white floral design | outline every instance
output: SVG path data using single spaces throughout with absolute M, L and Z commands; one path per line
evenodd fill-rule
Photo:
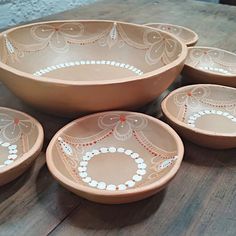
M 33 37 L 37 40 L 42 41 L 48 43 L 51 49 L 57 52 L 62 53 L 68 51 L 69 47 L 68 41 L 69 43 L 69 41 L 79 37 L 83 34 L 84 30 L 84 26 L 82 24 L 78 23 L 65 23 L 58 26 L 49 25 L 39 25 L 31 28 L 31 32 Z
M 168 37 L 158 31 L 148 30 L 146 31 L 145 31 L 143 39 L 145 44 L 150 46 L 146 53 L 145 58 L 148 64 L 155 64 L 159 62 L 166 64 L 170 63 L 176 55 L 177 53 L 178 44 L 176 40 Z
M 192 107 L 196 107 L 199 105 L 200 99 L 202 99 L 208 97 L 210 92 L 208 88 L 206 87 L 195 87 L 195 88 L 189 91 L 182 92 L 175 95 L 174 100 L 176 104 L 176 105 L 181 106 L 186 105 Z
M 4 113 L 0 113 L 0 138 L 11 143 L 18 141 L 20 139 L 21 135 L 29 135 L 33 128 L 33 124 L 31 120 L 26 119 L 22 120 L 16 117 L 11 117 L 11 116 Z
M 144 129 L 147 125 L 147 121 L 146 119 L 136 115 L 125 115 L 121 113 L 116 113 L 112 114 L 109 114 L 99 117 L 98 122 L 98 126 L 103 129 L 114 129 L 113 132 L 114 137 L 118 140 L 120 140 L 124 141 L 128 139 L 132 136 L 132 132 L 133 130 L 138 131 Z

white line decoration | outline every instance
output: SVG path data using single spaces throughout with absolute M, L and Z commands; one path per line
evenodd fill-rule
M 0 165 L 0 170 L 3 167 L 7 166 L 14 162 L 14 160 L 17 158 L 18 154 L 17 156 L 18 149 L 17 151 L 17 146 L 16 144 L 12 144 L 12 145 L 8 142 L 4 142 L 0 140 L 0 145 L 2 148 L 6 148 L 8 151 L 8 159 L 6 160 L 1 164 Z
M 102 147 L 99 149 L 94 149 L 89 152 L 86 152 L 79 164 L 78 170 L 79 174 L 83 181 L 89 185 L 89 186 L 103 190 L 115 191 L 116 190 L 124 190 L 130 187 L 133 187 L 137 182 L 141 181 L 143 177 L 146 173 L 146 168 L 147 166 L 144 161 L 143 158 L 141 158 L 139 154 L 132 151 L 133 150 L 128 150 L 122 147 L 117 148 L 115 147 Z M 88 177 L 87 169 L 89 165 L 89 161 L 96 156 L 99 156 L 100 154 L 109 153 L 117 153 L 115 152 L 123 154 L 132 159 L 137 165 L 137 170 L 134 174 L 132 178 L 133 179 L 128 179 L 126 182 L 116 185 L 112 183 L 99 182 L 99 181 L 92 179 L 89 175 Z
M 77 61 L 62 63 L 44 68 L 37 71 L 33 73 L 33 74 L 37 76 L 41 76 L 52 71 L 54 71 L 63 68 L 67 68 L 76 66 L 91 65 L 104 65 L 122 68 L 130 71 L 134 73 L 134 74 L 141 75 L 143 74 L 143 71 L 131 65 L 114 61 L 102 60 L 80 60 L 82 61 Z

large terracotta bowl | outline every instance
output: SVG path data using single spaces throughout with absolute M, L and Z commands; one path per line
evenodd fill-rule
M 139 200 L 152 195 L 164 188 L 176 174 L 180 166 L 183 156 L 184 148 L 181 140 L 174 130 L 160 120 L 154 118 L 143 114 L 131 112 L 111 111 L 112 112 L 99 113 L 84 117 L 76 120 L 67 125 L 58 132 L 51 141 L 48 147 L 46 155 L 48 168 L 54 177 L 64 186 L 76 194 L 92 201 L 103 203 L 112 204 L 125 203 Z
M 170 93 L 163 101 L 161 105 L 162 106 L 162 110 L 167 119 L 170 124 L 180 135 L 193 142 L 200 145 L 216 149 L 235 148 L 236 146 L 236 89 L 219 85 L 203 84 L 199 84 L 197 85 L 193 85 L 182 87 Z
M 7 108 L 3 107 L 0 107 L 0 186 L 9 182 L 13 180 L 23 173 L 33 162 L 40 152 L 43 144 L 43 129 L 39 122 L 32 117 L 22 112 Z
M 25 25 L 11 29 L 0 34 L 0 72 L 1 78 L 8 88 L 24 101 L 38 108 L 51 113 L 72 116 L 82 112 L 92 112 L 102 110 L 125 108 L 134 108 L 146 104 L 162 93 L 175 79 L 182 69 L 187 55 L 187 47 L 179 40 L 170 34 L 144 26 L 127 23 L 108 21 L 54 21 Z
M 234 53 L 217 48 L 196 46 L 198 47 L 188 47 L 188 54 L 182 74 L 185 76 L 187 82 L 194 83 L 208 83 L 236 87 L 236 54 Z

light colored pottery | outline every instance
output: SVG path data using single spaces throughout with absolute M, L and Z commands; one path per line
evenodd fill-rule
M 32 163 L 41 151 L 43 143 L 43 129 L 39 122 L 32 117 L 22 112 L 7 108 L 3 107 L 0 107 L 0 156 L 1 154 L 0 163 L 0 186 L 5 184 L 13 180 L 22 174 Z
M 127 109 L 136 108 L 150 102 L 164 91 L 175 79 L 182 70 L 187 53 L 187 47 L 175 37 L 167 33 L 146 26 L 110 21 L 60 21 L 36 23 L 11 29 L 0 34 L 0 72 L 1 78 L 8 88 L 24 101 L 38 108 L 54 114 L 58 114 L 66 116 L 74 116 L 81 112 L 92 112 L 102 110 L 118 109 L 123 108 Z
M 185 76 L 187 81 L 197 83 L 210 83 L 223 85 L 228 86 L 236 87 L 236 54 L 221 49 L 208 47 L 203 47 L 197 46 L 199 47 L 192 47 L 188 48 L 188 54 L 182 74 Z
M 117 111 L 111 111 L 91 115 L 78 119 L 65 126 L 54 136 L 49 145 L 46 154 L 48 167 L 53 176 L 65 187 L 76 194 L 89 200 L 102 203 L 113 204 L 126 203 L 136 201 L 152 195 L 164 188 L 175 175 L 179 169 L 183 156 L 184 150 L 183 145 L 181 140 L 174 130 L 160 120 L 154 118 L 140 113 Z
M 193 142 L 200 145 L 216 149 L 232 148 L 236 147 L 236 89 L 219 85 L 203 84 L 192 85 L 179 88 L 170 93 L 163 101 L 161 105 L 164 114 L 170 124 L 180 135 Z
M 188 28 L 182 26 L 170 24 L 164 23 L 149 23 L 144 25 L 154 28 L 159 29 L 166 32 L 171 33 L 188 46 L 192 46 L 196 44 L 199 38 L 197 34 L 193 31 Z

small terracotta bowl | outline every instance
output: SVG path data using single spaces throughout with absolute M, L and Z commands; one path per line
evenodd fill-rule
M 148 197 L 163 189 L 176 174 L 180 166 L 183 156 L 184 150 L 183 145 L 181 140 L 174 130 L 161 121 L 149 116 L 140 113 L 116 111 L 107 112 L 90 115 L 76 120 L 67 125 L 58 132 L 49 144 L 46 155 L 48 168 L 54 177 L 65 187 L 76 194 L 92 201 L 109 204 L 116 204 L 132 202 Z
M 149 23 L 144 25 L 154 28 L 159 29 L 166 32 L 173 34 L 175 36 L 184 43 L 187 45 L 185 46 L 192 46 L 196 44 L 199 38 L 197 34 L 193 31 L 188 28 L 182 26 L 170 24 L 164 23 Z
M 1 154 L 0 163 L 0 186 L 5 184 L 13 180 L 19 176 L 29 167 L 40 152 L 42 148 L 44 135 L 43 133 L 43 129 L 39 122 L 32 117 L 22 112 L 7 108 L 3 107 L 0 107 L 0 156 Z
M 161 105 L 164 114 L 170 124 L 180 135 L 193 142 L 200 145 L 216 149 L 232 148 L 236 147 L 236 89 L 219 85 L 203 84 L 192 85 L 179 88 L 170 93 L 163 101 Z
M 174 36 L 163 31 L 145 26 L 122 22 L 92 20 L 74 21 L 57 21 L 36 23 L 17 27 L 0 33 L 0 77 L 4 84 L 16 95 L 33 106 L 50 113 L 65 116 L 79 117 L 77 114 L 116 109 L 135 109 L 152 101 L 164 91 L 176 78 L 182 70 L 187 53 L 186 45 Z
M 221 49 L 209 47 L 197 47 L 192 47 L 188 48 L 188 54 L 182 74 L 184 75 L 189 82 L 200 83 L 210 83 L 223 85 L 228 86 L 236 87 L 236 54 Z

